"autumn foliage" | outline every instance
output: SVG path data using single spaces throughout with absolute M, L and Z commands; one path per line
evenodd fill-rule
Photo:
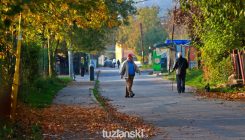
M 123 131 L 133 131 L 137 128 L 139 130 L 144 129 L 146 134 L 149 136 L 153 136 L 156 132 L 155 128 L 151 125 L 145 124 L 141 118 L 135 116 L 131 116 L 121 113 L 117 112 L 114 108 L 110 107 L 110 109 L 106 111 L 106 110 L 100 107 L 84 107 L 78 106 L 56 105 L 52 105 L 51 107 L 43 109 L 33 109 L 29 107 L 22 104 L 23 105 L 19 105 L 18 110 L 17 121 L 21 127 L 19 130 L 22 138 L 28 138 L 28 134 L 30 134 L 31 129 L 33 125 L 37 125 L 41 127 L 42 135 L 45 139 L 60 139 L 77 138 L 81 139 L 96 138 L 102 138 L 102 129 L 109 131 L 115 130 L 119 129 Z

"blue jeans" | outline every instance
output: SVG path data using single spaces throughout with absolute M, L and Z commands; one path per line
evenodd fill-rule
M 185 79 L 186 75 L 176 75 L 177 85 L 177 87 L 178 93 L 182 93 L 180 92 L 184 93 L 185 91 Z

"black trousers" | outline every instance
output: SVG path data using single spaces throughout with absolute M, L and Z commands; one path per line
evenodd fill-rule
M 186 75 L 185 74 L 183 75 L 176 75 L 177 85 L 177 86 L 178 93 L 182 93 L 180 92 L 184 93 L 185 91 L 185 79 Z

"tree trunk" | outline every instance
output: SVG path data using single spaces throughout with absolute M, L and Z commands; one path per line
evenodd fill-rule
M 53 59 L 52 63 L 53 69 L 52 69 L 55 74 L 57 74 L 56 63 L 57 59 L 56 61 L 56 56 L 59 44 L 59 40 L 58 40 L 54 50 L 52 53 L 52 57 Z
M 48 36 L 48 63 L 49 67 L 48 74 L 49 72 L 49 77 L 52 77 L 52 67 L 51 56 L 52 52 L 51 54 L 50 43 L 50 36 Z
M 15 115 L 15 113 L 17 102 L 17 95 L 19 90 L 19 86 L 20 72 L 20 63 L 21 47 L 21 39 L 22 41 L 21 32 L 21 15 L 20 13 L 19 22 L 19 26 L 18 41 L 17 45 L 16 58 L 15 69 L 13 82 L 12 86 L 11 99 L 11 113 L 10 118 L 13 119 Z

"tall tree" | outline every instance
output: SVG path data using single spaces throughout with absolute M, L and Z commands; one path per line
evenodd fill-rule
M 228 76 L 230 75 L 232 70 L 231 68 L 230 55 L 230 51 L 235 48 L 242 49 L 245 45 L 245 6 L 242 0 L 207 0 L 203 1 L 185 0 L 180 0 L 180 4 L 182 9 L 179 13 L 186 16 L 185 24 L 193 25 L 189 29 L 191 34 L 189 34 L 198 38 L 198 40 L 194 39 L 192 40 L 201 48 L 202 56 L 202 61 L 205 74 L 205 78 L 211 82 L 215 83 L 227 81 Z
M 66 42 L 67 46 L 72 47 L 75 49 L 84 49 L 88 52 L 95 50 L 103 50 L 103 45 L 96 45 L 96 43 L 102 43 L 107 33 L 106 30 L 117 28 L 121 24 L 127 21 L 127 16 L 135 11 L 132 5 L 133 1 L 129 0 L 125 1 L 121 0 L 114 1 L 108 0 L 47 0 L 31 1 L 27 0 L 19 1 L 0 0 L 0 6 L 0 60 L 1 65 L 0 68 L 1 75 L 0 82 L 0 90 L 2 91 L 2 85 L 11 86 L 13 79 L 15 61 L 16 45 L 17 44 L 16 37 L 16 28 L 18 24 L 18 16 L 21 12 L 22 16 L 21 24 L 23 40 L 22 43 L 26 45 L 36 44 L 35 47 L 42 47 L 43 55 L 42 59 L 43 69 L 42 71 L 46 74 L 48 71 L 51 76 L 52 74 L 52 69 L 51 65 L 52 55 L 59 45 L 59 42 Z M 89 34 L 89 38 L 85 35 L 80 36 L 79 30 Z M 23 74 L 25 70 L 21 69 L 21 73 Z M 31 62 L 37 59 L 30 59 Z M 30 56 L 22 56 L 26 58 Z M 30 76 L 22 76 L 26 78 Z M 22 54 L 28 54 L 27 52 Z M 58 45 L 51 45 L 56 44 Z
M 123 46 L 134 49 L 136 54 L 141 57 L 142 49 L 143 49 L 145 54 L 147 54 L 149 50 L 148 51 L 149 46 L 153 46 L 155 43 L 162 42 L 166 39 L 167 35 L 161 24 L 161 21 L 159 17 L 158 18 L 159 8 L 157 7 L 148 7 L 144 8 L 138 9 L 137 14 L 129 17 L 129 24 L 127 25 L 120 26 L 117 33 L 117 41 L 123 44 Z M 143 40 L 143 48 L 141 46 L 141 37 L 140 24 L 142 24 Z

